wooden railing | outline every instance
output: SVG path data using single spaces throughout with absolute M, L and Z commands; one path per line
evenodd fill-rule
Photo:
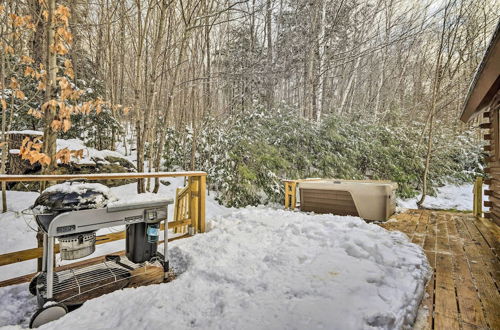
M 176 202 L 174 206 L 174 221 L 180 221 L 185 220 L 189 222 L 190 220 L 190 211 L 189 204 L 191 189 L 189 184 L 182 188 L 176 188 L 176 194 L 175 198 Z M 187 230 L 187 226 L 179 226 L 174 229 L 174 233 L 185 233 Z
M 297 184 L 298 182 L 294 180 L 286 180 L 285 182 L 284 180 L 285 188 L 285 198 L 284 205 L 285 209 L 295 209 L 296 205 L 296 190 Z
M 146 173 L 122 173 L 100 174 L 64 175 L 0 175 L 0 182 L 45 181 L 61 181 L 82 179 L 89 180 L 114 180 L 171 177 L 186 177 L 188 178 L 186 187 L 177 189 L 176 199 L 174 206 L 174 221 L 168 223 L 168 229 L 174 229 L 175 232 L 188 234 L 168 239 L 171 241 L 189 237 L 197 233 L 205 232 L 206 179 L 206 172 L 192 171 L 194 172 L 168 172 Z M 0 255 L 0 266 L 12 264 L 29 260 L 41 258 L 43 251 L 42 247 L 35 248 L 12 252 Z M 125 237 L 125 231 L 96 236 L 96 244 L 98 245 L 124 239 Z M 29 274 L 0 282 L 0 287 L 27 282 L 36 274 Z M 88 264 L 88 260 L 83 261 L 70 264 L 76 267 L 80 265 Z M 55 247 L 55 253 L 59 252 L 59 246 L 57 243 Z M 92 258 L 92 260 L 100 261 L 103 257 Z M 164 230 L 163 223 L 160 230 Z M 181 231 L 176 229 L 181 227 Z M 116 253 L 121 253 L 124 251 L 119 251 Z
M 297 206 L 297 187 L 300 182 L 325 180 L 321 178 L 307 178 L 307 179 L 285 180 L 283 180 L 285 187 L 285 198 L 284 205 L 285 209 L 290 209 L 294 210 Z
M 473 212 L 474 216 L 479 217 L 483 217 L 483 203 L 482 199 L 483 195 L 483 178 L 481 177 L 477 177 L 475 183 L 474 182 L 473 195 Z

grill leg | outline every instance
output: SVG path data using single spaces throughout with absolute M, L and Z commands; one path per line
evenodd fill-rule
M 42 264 L 42 272 L 45 272 L 47 269 L 47 265 L 46 267 L 47 261 L 47 234 L 45 233 L 43 233 L 43 247 Z
M 164 271 L 167 272 L 169 271 L 169 265 L 168 246 L 168 219 L 165 219 L 165 223 L 164 234 Z M 166 273 L 165 276 L 167 276 Z
M 46 282 L 47 286 L 46 287 L 47 290 L 46 295 L 46 299 L 50 301 L 53 297 L 53 290 L 54 268 L 54 242 L 55 238 L 53 237 L 48 237 L 47 252 L 46 258 L 47 260 L 47 277 Z

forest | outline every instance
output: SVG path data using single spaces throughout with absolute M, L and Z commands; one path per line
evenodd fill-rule
M 0 184 L 1 188 L 0 239 L 0 329 L 190 329 L 249 330 L 384 329 L 389 330 L 500 329 L 500 0 L 0 0 Z
M 472 77 L 482 57 L 499 17 L 500 3 L 496 1 L 444 0 L 440 1 L 380 0 L 132 0 L 124 1 L 1 0 L 0 7 L 0 96 L 2 111 L 2 174 L 7 172 L 7 159 L 13 148 L 9 147 L 8 132 L 26 130 L 43 131 L 43 136 L 24 140 L 18 153 L 23 160 L 37 165 L 36 173 L 57 173 L 59 167 L 82 157 L 82 151 L 59 146 L 58 139 L 80 139 L 87 147 L 120 152 L 131 160 L 138 172 L 173 170 L 202 170 L 208 172 L 208 187 L 217 193 L 218 201 L 228 206 L 242 206 L 281 201 L 283 192 L 281 180 L 309 177 L 329 177 L 352 179 L 386 179 L 399 182 L 399 196 L 432 195 L 440 185 L 470 181 L 482 173 L 482 144 L 477 121 L 467 125 L 459 122 L 459 114 Z M 137 192 L 158 192 L 161 182 L 138 180 Z

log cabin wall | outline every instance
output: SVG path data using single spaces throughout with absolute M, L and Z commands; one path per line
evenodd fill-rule
M 480 127 L 487 128 L 488 132 L 484 137 L 487 143 L 485 147 L 488 156 L 485 162 L 488 166 L 485 170 L 487 176 L 485 183 L 489 185 L 489 188 L 484 192 L 489 200 L 484 202 L 484 206 L 489 207 L 489 212 L 485 213 L 485 217 L 489 218 L 498 225 L 500 225 L 500 123 L 499 119 L 500 115 L 500 91 L 497 91 L 497 93 L 490 104 L 487 111 L 484 113 L 484 117 L 489 118 L 489 123 L 482 124 Z

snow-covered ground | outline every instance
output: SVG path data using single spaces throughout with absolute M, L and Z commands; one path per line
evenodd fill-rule
M 460 186 L 452 185 L 448 185 L 437 189 L 437 196 L 426 196 L 423 206 L 430 209 L 452 209 L 464 211 L 473 209 L 473 185 L 471 184 L 458 185 Z M 398 199 L 397 203 L 400 208 L 409 209 L 417 209 L 417 202 L 422 195 L 417 196 L 417 197 L 409 199 Z
M 368 224 L 359 218 L 309 214 L 266 207 L 249 207 L 242 209 L 228 209 L 217 204 L 211 195 L 207 201 L 207 233 L 170 243 L 171 262 L 179 276 L 175 281 L 165 284 L 118 291 L 90 301 L 61 319 L 46 325 L 47 329 L 89 328 L 154 329 L 166 328 L 181 329 L 397 329 L 410 325 L 413 321 L 423 294 L 428 271 L 427 261 L 421 248 L 409 242 L 404 233 L 390 232 L 374 224 Z M 34 247 L 35 239 L 22 217 L 14 213 L 33 203 L 37 193 L 8 192 L 11 212 L 0 216 L 4 228 L 0 233 L 0 253 Z M 0 326 L 25 327 L 36 307 L 35 299 L 28 293 L 27 284 L 0 288 Z M 21 263 L 0 268 L 3 279 L 34 271 L 34 263 Z M 113 194 L 120 199 L 128 199 L 135 194 L 135 184 L 112 188 Z M 120 241 L 97 246 L 96 255 L 122 250 L 125 242 Z M 173 179 L 170 186 L 162 186 L 161 195 L 172 197 L 176 187 L 182 185 L 182 179 Z
M 377 328 L 397 328 L 412 322 L 422 294 L 427 272 L 427 263 L 421 250 L 407 241 L 403 234 L 389 232 L 356 218 L 306 214 L 261 207 L 236 210 L 222 207 L 209 196 L 207 205 L 208 233 L 172 243 L 171 253 L 173 266 L 181 274 L 177 280 L 168 284 L 121 291 L 93 300 L 59 321 L 52 323 L 49 328 L 66 328 L 75 324 L 94 327 L 101 322 L 109 322 L 112 327 L 132 326 L 142 328 L 157 328 L 165 326 L 166 322 L 146 309 L 142 310 L 141 323 L 137 320 L 119 317 L 131 313 L 144 301 L 154 306 L 155 314 L 175 316 L 175 328 L 295 328 L 336 328 L 340 329 Z M 10 212 L 0 216 L 4 228 L 0 233 L 0 254 L 35 247 L 35 226 L 31 217 L 20 212 L 36 200 L 37 193 L 10 191 L 8 195 Z M 0 289 L 0 325 L 25 325 L 37 305 L 24 284 Z M 472 185 L 440 187 L 436 197 L 428 197 L 425 206 L 431 208 L 467 210 L 472 206 Z M 1 267 L 0 280 L 35 271 L 35 261 L 29 261 Z M 111 188 L 113 194 L 120 200 L 130 199 L 135 193 L 135 184 Z M 97 246 L 94 257 L 123 249 L 124 241 L 119 241 Z M 183 185 L 183 178 L 174 178 L 169 186 L 162 185 L 160 192 L 162 197 L 172 197 L 176 188 Z M 417 198 L 397 201 L 400 207 L 415 209 Z M 101 310 L 117 310 L 117 317 L 111 318 Z M 101 230 L 100 234 L 121 229 Z
M 412 323 L 422 297 L 428 272 L 427 262 L 423 251 L 399 232 L 389 232 L 374 224 L 368 224 L 359 218 L 308 214 L 261 207 L 251 207 L 243 209 L 228 209 L 218 205 L 210 195 L 207 203 L 208 233 L 171 243 L 172 266 L 181 275 L 171 283 L 120 291 L 90 301 L 58 321 L 46 325 L 46 329 L 89 328 L 123 328 L 156 329 L 168 327 L 175 329 L 199 328 L 204 329 L 320 329 L 390 329 L 399 328 Z M 35 234 L 17 212 L 32 204 L 37 197 L 37 193 L 9 192 L 10 212 L 1 216 L 3 229 L 0 233 L 0 253 L 35 247 Z M 0 288 L 0 326 L 25 327 L 36 307 L 35 299 L 28 293 L 27 284 Z M 34 271 L 34 261 L 2 267 L 2 279 Z M 135 184 L 112 188 L 113 195 L 122 200 L 135 195 Z M 124 249 L 123 240 L 98 246 L 95 256 Z M 170 186 L 162 186 L 161 195 L 172 197 L 176 187 L 183 184 L 182 179 L 173 179 Z
M 359 218 L 324 215 L 311 215 L 261 207 L 236 210 L 224 216 L 213 216 L 211 223 L 212 230 L 206 234 L 173 243 L 171 253 L 173 267 L 182 274 L 172 283 L 116 292 L 91 301 L 62 319 L 46 326 L 51 329 L 66 329 L 76 325 L 80 328 L 120 328 L 159 329 L 169 325 L 175 329 L 199 328 L 248 329 L 298 329 L 313 328 L 360 329 L 367 328 L 394 329 L 412 322 L 422 296 L 427 270 L 427 262 L 420 248 L 410 243 L 402 233 L 388 232 L 376 225 L 366 223 Z M 13 320 L 25 323 L 34 308 L 34 299 L 26 294 L 26 284 L 0 290 L 0 304 L 9 304 L 0 315 L 0 322 Z M 140 317 L 126 317 L 137 313 Z

